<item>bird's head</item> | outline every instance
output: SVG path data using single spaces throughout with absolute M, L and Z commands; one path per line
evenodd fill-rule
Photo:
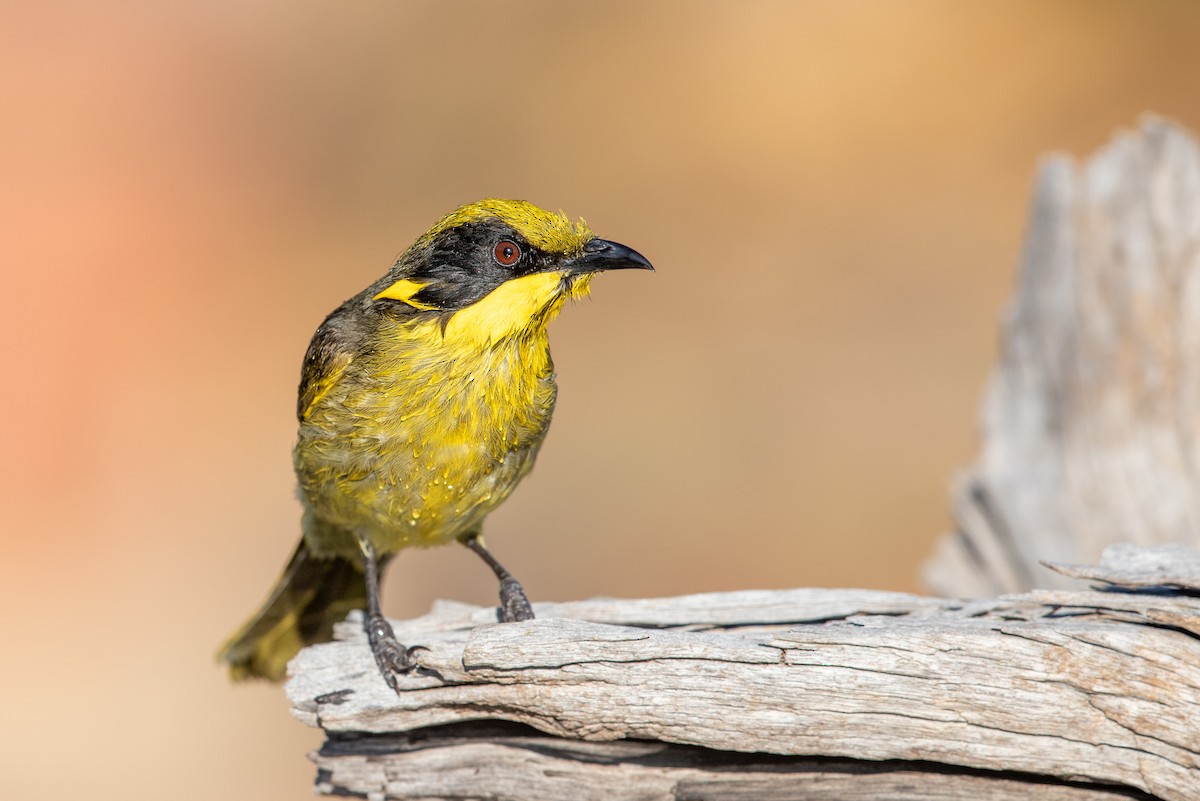
M 405 316 L 425 316 L 440 319 L 443 336 L 484 344 L 527 331 L 543 331 L 567 298 L 586 297 L 592 276 L 599 271 L 630 268 L 653 269 L 648 260 L 629 247 L 596 237 L 583 221 L 571 222 L 565 215 L 549 212 L 522 200 L 487 199 L 461 207 L 442 218 L 403 254 L 389 273 L 368 291 L 369 302 Z

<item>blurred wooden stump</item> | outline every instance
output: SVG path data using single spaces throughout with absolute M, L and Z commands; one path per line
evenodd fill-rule
M 1180 126 L 1149 118 L 1137 132 L 1124 134 L 1080 168 L 1065 156 L 1047 159 L 1038 178 L 1018 285 L 1003 332 L 999 360 L 987 389 L 982 422 L 983 447 L 978 460 L 957 483 L 953 500 L 957 530 L 943 540 L 924 572 L 927 583 L 937 594 L 979 598 L 1041 586 L 1066 586 L 1065 579 L 1048 575 L 1038 567 L 1039 560 L 1094 561 L 1106 545 L 1119 542 L 1149 545 L 1174 541 L 1200 547 L 1200 156 L 1195 139 Z
M 1153 119 L 1078 168 L 1060 157 L 1046 162 L 1039 178 L 1021 276 L 985 404 L 983 452 L 954 490 L 957 531 L 944 539 L 925 571 L 930 586 L 950 596 L 1000 598 L 958 601 L 862 590 L 799 590 L 538 605 L 536 621 L 495 626 L 495 610 L 440 602 L 425 618 L 393 624 L 402 642 L 425 645 L 423 672 L 401 678 L 401 693 L 392 694 L 378 674 L 356 615 L 338 627 L 336 641 L 304 649 L 291 664 L 287 690 L 297 716 L 329 736 L 315 759 L 320 793 L 394 799 L 915 799 L 1200 799 L 1200 552 L 1176 543 L 1200 545 L 1197 436 L 1200 420 L 1200 152 L 1190 134 Z M 1101 582 L 1099 589 L 1065 589 L 1080 578 Z

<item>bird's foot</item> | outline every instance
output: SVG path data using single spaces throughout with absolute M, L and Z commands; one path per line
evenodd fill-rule
M 409 673 L 419 666 L 414 654 L 421 650 L 429 650 L 421 646 L 406 647 L 397 641 L 392 628 L 386 619 L 380 615 L 369 615 L 364 626 L 372 652 L 383 679 L 394 692 L 399 692 L 397 676 Z
M 515 578 L 509 576 L 501 580 L 499 593 L 500 601 L 500 612 L 499 616 L 501 622 L 514 622 L 530 620 L 535 618 L 531 605 L 521 585 Z

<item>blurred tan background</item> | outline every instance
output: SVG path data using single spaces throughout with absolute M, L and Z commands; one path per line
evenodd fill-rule
M 0 13 L 0 241 L 4 528 L 0 596 L 5 608 L 3 794 L 12 798 L 304 799 L 314 775 L 303 754 L 318 738 L 289 717 L 279 688 L 231 687 L 212 659 L 219 641 L 260 603 L 299 535 L 290 464 L 299 359 L 322 315 L 386 270 L 394 256 L 445 210 L 485 195 L 522 197 L 585 218 L 599 233 L 641 249 L 659 272 L 601 276 L 590 301 L 568 310 L 552 331 L 561 397 L 551 436 L 532 477 L 488 524 L 489 542 L 538 600 L 810 585 L 917 589 L 916 568 L 949 522 L 946 485 L 973 455 L 977 407 L 1019 252 L 1030 184 L 1039 154 L 1058 149 L 1085 156 L 1150 109 L 1200 128 L 1200 4 L 1178 1 L 493 4 L 212 0 L 190 4 L 152 2 L 8 4 Z M 389 573 L 386 608 L 397 617 L 421 614 L 437 596 L 492 604 L 496 583 L 475 556 L 453 548 L 402 556 Z

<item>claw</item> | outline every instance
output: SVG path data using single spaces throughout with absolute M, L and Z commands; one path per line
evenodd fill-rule
M 399 692 L 397 676 L 409 673 L 419 666 L 414 656 L 418 650 L 429 650 L 422 646 L 405 647 L 397 641 L 392 628 L 386 619 L 381 616 L 369 616 L 364 626 L 372 652 L 383 679 L 394 692 Z

